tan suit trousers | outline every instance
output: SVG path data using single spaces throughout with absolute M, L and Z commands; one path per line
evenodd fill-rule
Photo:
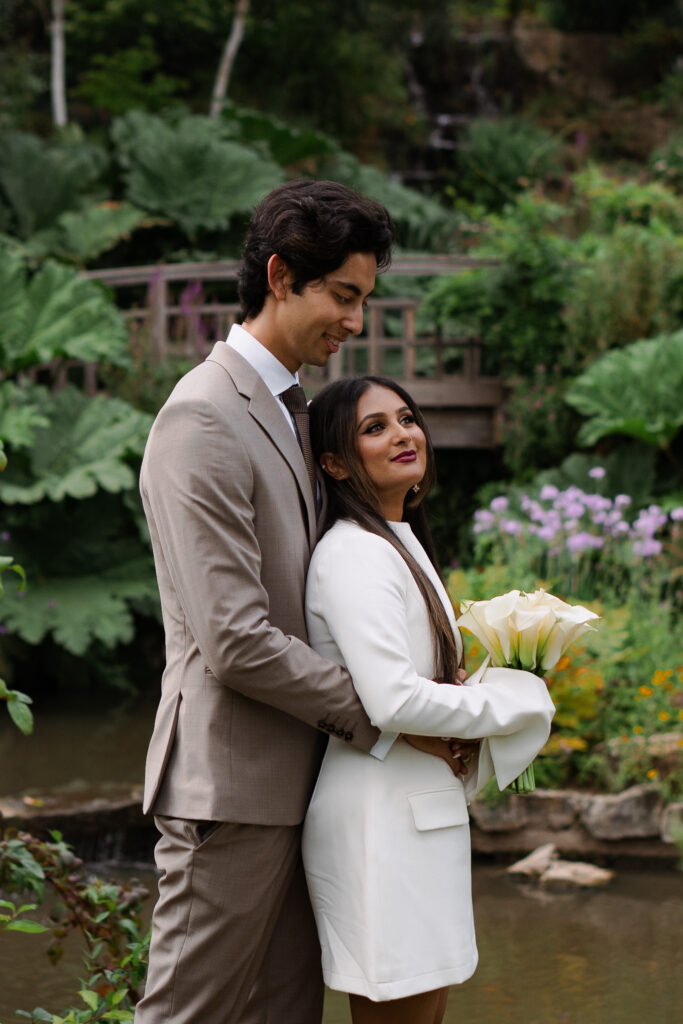
M 145 996 L 136 1009 L 135 1024 L 321 1024 L 323 997 L 320 950 L 301 863 L 301 827 L 219 823 L 202 840 L 198 822 L 160 816 L 155 821 L 162 834 L 155 853 L 160 872 L 159 899 L 154 912 L 153 946 Z

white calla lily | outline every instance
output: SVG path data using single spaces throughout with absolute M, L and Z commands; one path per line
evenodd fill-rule
M 541 676 L 555 666 L 568 647 L 585 632 L 594 629 L 590 622 L 599 618 L 595 613 L 579 605 L 572 606 L 540 588 L 531 594 L 515 590 L 488 600 L 461 603 L 464 612 L 457 620 L 458 626 L 467 629 L 479 639 L 490 655 L 492 666 L 521 668 Z M 516 792 L 528 792 L 535 788 L 532 764 L 511 786 Z

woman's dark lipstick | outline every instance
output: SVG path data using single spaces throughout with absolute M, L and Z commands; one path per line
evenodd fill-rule
M 412 462 L 416 460 L 417 456 L 415 450 L 410 450 L 401 453 L 393 458 L 391 461 L 404 462 Z

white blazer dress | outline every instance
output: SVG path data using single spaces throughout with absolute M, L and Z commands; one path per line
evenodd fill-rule
M 530 763 L 548 739 L 554 708 L 544 681 L 527 672 L 497 668 L 476 672 L 463 687 L 434 683 L 433 649 L 426 606 L 405 562 L 389 542 L 347 521 L 340 521 L 320 541 L 313 552 L 307 583 L 306 608 L 309 642 L 322 655 L 347 667 L 370 719 L 384 732 L 486 739 L 463 785 L 441 759 L 419 752 L 399 737 L 382 761 L 331 736 L 304 826 L 302 855 L 321 944 L 324 980 L 328 987 L 382 1002 L 466 981 L 476 969 L 477 953 L 472 910 L 468 800 L 495 773 L 502 789 Z M 441 581 L 407 523 L 391 523 L 392 529 L 434 582 L 455 630 L 453 608 Z

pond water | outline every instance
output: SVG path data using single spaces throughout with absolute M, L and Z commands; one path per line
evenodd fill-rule
M 683 874 L 670 868 L 657 871 L 619 870 L 615 881 L 604 890 L 546 893 L 508 878 L 501 866 L 475 861 L 474 892 L 480 963 L 474 977 L 451 992 L 446 1024 L 670 1024 L 683 1018 Z M 91 695 L 81 703 L 70 699 L 68 710 L 61 701 L 42 701 L 37 707 L 35 735 L 25 738 L 0 715 L 0 796 L 19 793 L 27 789 L 66 784 L 79 777 L 94 782 L 141 782 L 145 753 L 156 707 L 156 696 L 114 704 L 110 695 L 94 700 Z M 0 1022 L 20 1021 L 13 1011 L 42 1005 L 56 1012 L 76 1002 L 79 977 L 83 974 L 78 944 L 72 941 L 58 967 L 50 966 L 43 952 L 48 940 L 40 936 L 0 932 Z M 345 996 L 328 992 L 324 1024 L 350 1024 Z M 154 891 L 155 879 L 150 864 L 131 868 L 99 868 L 99 873 L 137 875 Z
M 450 993 L 446 1024 L 670 1024 L 681 1019 L 683 1004 L 683 945 L 680 938 L 683 921 L 683 875 L 675 871 L 620 870 L 614 882 L 604 890 L 546 893 L 508 878 L 500 865 L 474 864 L 474 891 L 480 964 L 473 978 Z M 68 944 L 64 960 L 55 968 L 48 963 L 43 951 L 48 940 L 41 936 L 0 934 L 0 1022 L 12 1024 L 15 1008 L 28 1009 L 41 1005 L 56 1012 L 72 1005 L 82 971 L 77 943 Z M 345 996 L 327 993 L 324 1024 L 350 1024 Z M 124 870 L 154 888 L 154 872 L 138 867 Z M 99 868 L 100 873 L 112 874 L 112 868 Z

